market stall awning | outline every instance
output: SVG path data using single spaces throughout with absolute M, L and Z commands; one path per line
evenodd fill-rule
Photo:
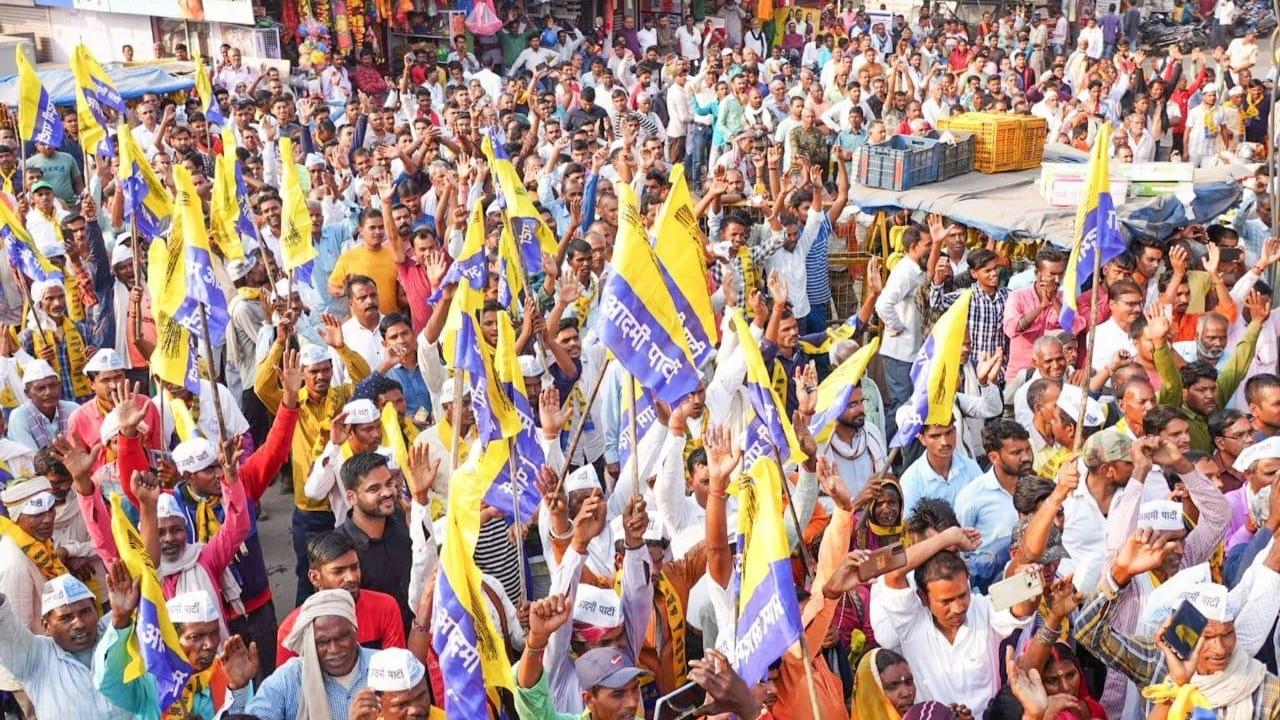
M 1054 207 L 1044 200 L 1036 186 L 1041 173 L 1038 169 L 995 174 L 973 172 L 944 181 L 922 185 L 905 191 L 890 191 L 853 184 L 850 190 L 850 200 L 867 212 L 902 209 L 938 213 L 973 227 L 1000 240 L 1048 240 L 1063 248 L 1070 246 L 1076 215 L 1076 207 Z M 1189 223 L 1206 221 L 1226 211 L 1240 199 L 1240 188 L 1235 180 L 1252 172 L 1252 167 L 1239 165 L 1197 170 L 1194 177 L 1195 200 L 1191 204 L 1192 217 L 1188 217 L 1185 206 L 1172 195 L 1149 198 L 1134 198 L 1118 207 L 1119 219 L 1127 235 L 1147 234 L 1163 239 Z M 1046 151 L 1045 162 L 1086 162 L 1088 155 L 1069 147 L 1052 144 Z
M 119 64 L 110 64 L 104 68 L 125 100 L 137 98 L 148 92 L 166 94 L 194 88 L 194 82 L 190 76 L 177 77 L 156 66 L 126 67 Z M 75 105 L 75 84 L 73 75 L 67 67 L 58 69 L 37 71 L 42 83 L 54 103 L 58 105 Z M 18 99 L 17 76 L 0 77 L 0 102 L 14 107 Z

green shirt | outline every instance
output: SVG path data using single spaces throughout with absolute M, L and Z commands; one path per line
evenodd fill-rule
M 43 171 L 43 180 L 51 185 L 56 196 L 65 203 L 75 204 L 76 200 L 75 179 L 81 177 L 81 172 L 73 156 L 64 152 L 56 151 L 51 158 L 39 153 L 32 155 L 26 159 L 27 166 L 38 168 Z
M 585 713 L 581 715 L 573 714 L 559 713 L 556 709 L 549 690 L 547 675 L 545 670 L 533 688 L 525 688 L 516 683 L 515 706 L 520 720 L 577 720 L 588 717 Z
M 528 46 L 528 39 L 537 32 L 528 26 L 524 31 L 517 33 L 508 32 L 505 28 L 498 33 L 502 51 L 504 67 L 510 68 L 515 62 L 520 53 Z
M 1179 370 L 1174 360 L 1172 349 L 1168 344 L 1154 350 L 1153 359 L 1163 384 L 1157 396 L 1157 403 L 1178 406 L 1189 416 L 1191 444 L 1194 449 L 1212 454 L 1214 449 L 1206 417 L 1186 405 L 1183 396 L 1183 388 Z M 1256 344 L 1262 327 L 1252 322 L 1227 363 L 1219 373 L 1217 381 L 1218 392 L 1217 407 L 1224 408 L 1245 378 L 1255 353 Z

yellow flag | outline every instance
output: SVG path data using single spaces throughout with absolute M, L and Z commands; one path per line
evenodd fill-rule
M 80 43 L 75 49 L 70 65 L 76 84 L 77 117 L 81 144 L 86 154 L 96 154 L 107 137 L 107 126 L 111 122 L 106 111 L 112 109 L 121 114 L 126 112 L 125 104 L 111 79 L 86 46 Z M 107 146 L 108 154 L 113 154 Z
M 298 268 L 317 257 L 318 253 L 312 241 L 313 230 L 311 217 L 307 207 L 307 197 L 301 184 L 292 140 L 286 136 L 279 139 L 281 160 L 283 170 L 282 193 L 283 212 L 280 238 L 284 269 L 291 270 Z
M 381 423 L 383 438 L 383 445 L 391 449 L 394 458 L 406 478 L 411 482 L 413 476 L 410 470 L 409 459 L 406 443 L 399 415 L 393 403 L 387 402 L 383 407 L 381 413 Z
M 156 343 L 150 359 L 150 371 L 160 379 L 174 385 L 188 387 L 192 384 L 189 376 L 193 371 L 194 363 L 191 354 L 191 333 L 166 313 L 156 312 Z M 180 434 L 181 426 L 177 412 L 173 413 Z M 153 247 L 162 244 L 156 242 Z
M 126 123 L 121 123 L 118 128 L 117 138 L 120 159 L 117 177 L 124 192 L 125 204 L 125 215 L 135 222 L 139 231 L 148 237 L 154 237 L 162 231 L 163 221 L 172 216 L 172 199 L 170 193 L 149 162 Z
M 175 431 L 181 441 L 187 441 L 196 435 L 197 427 L 194 418 L 186 404 L 183 400 L 174 397 L 166 390 L 163 397 L 167 403 L 174 421 Z
M 704 248 L 707 242 L 700 229 L 682 164 L 674 164 L 670 173 L 670 191 L 655 220 L 656 237 L 654 251 L 663 270 L 694 361 L 700 365 L 710 358 L 710 353 L 718 343 L 718 328 L 712 307 Z
M 53 105 L 34 68 L 31 64 L 22 45 L 15 45 L 19 92 L 18 107 L 19 139 L 23 142 L 42 143 L 57 146 L 63 142 L 64 130 L 59 110 Z

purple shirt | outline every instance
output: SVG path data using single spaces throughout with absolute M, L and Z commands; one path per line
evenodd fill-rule
M 1099 20 L 1099 25 L 1103 32 L 1104 44 L 1110 44 L 1115 43 L 1120 31 L 1121 20 L 1120 16 L 1114 13 L 1105 13 Z

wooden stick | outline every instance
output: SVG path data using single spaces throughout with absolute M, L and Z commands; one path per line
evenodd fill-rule
M 806 628 L 802 626 L 798 641 L 801 650 L 806 683 L 810 702 L 814 718 L 820 718 L 822 714 L 820 709 L 813 667 L 813 661 L 808 646 L 806 634 Z
M 632 497 L 640 497 L 644 494 L 641 488 L 642 481 L 639 475 L 639 440 L 637 426 L 637 415 L 636 396 L 637 384 L 635 376 L 628 372 L 629 383 L 627 392 L 631 394 L 630 430 L 632 443 L 630 461 L 633 477 Z
M 521 529 L 522 524 L 520 518 L 520 492 L 517 486 L 518 478 L 514 455 L 515 451 L 513 438 L 508 438 L 508 468 L 510 476 L 510 489 L 513 503 L 514 529 L 514 543 L 516 550 L 519 572 L 518 571 L 519 589 L 521 602 L 529 602 L 528 585 L 525 573 L 525 557 L 523 545 L 523 533 Z
M 581 435 L 585 426 L 585 421 L 579 421 L 573 432 L 565 457 L 565 463 L 558 474 L 557 491 L 561 488 L 571 465 L 572 459 L 580 440 Z M 583 413 L 584 417 L 589 414 L 600 389 L 607 369 L 612 361 L 612 357 L 607 357 L 601 366 L 600 371 L 590 392 Z
M 223 446 L 228 440 L 226 424 L 220 402 L 220 394 L 213 370 L 213 354 L 207 307 L 203 303 L 199 303 L 201 322 L 210 382 L 212 386 L 213 403 L 217 420 L 220 440 L 219 451 L 224 453 Z M 226 462 L 232 462 L 235 458 L 226 458 Z
M 1075 433 L 1073 441 L 1072 453 L 1079 453 L 1083 440 L 1084 423 L 1089 395 L 1089 384 L 1091 373 L 1094 350 L 1094 340 L 1097 327 L 1098 297 L 1098 289 L 1101 261 L 1101 249 L 1100 245 L 1094 248 L 1092 275 L 1092 283 L 1089 327 L 1087 338 L 1085 361 L 1084 365 L 1085 373 L 1080 389 L 1082 394 L 1080 407 L 1077 413 Z
M 141 258 L 141 245 L 138 235 L 136 219 L 136 212 L 130 220 L 131 227 L 130 231 L 133 255 L 133 266 L 135 277 L 135 285 L 141 287 L 143 283 L 143 276 Z M 143 338 L 143 318 L 140 306 L 134 318 L 134 335 L 139 338 Z
M 789 486 L 789 482 L 785 474 L 783 461 L 779 450 L 774 447 L 774 453 L 778 466 L 783 491 L 792 521 L 796 528 L 798 544 L 801 551 L 801 557 L 805 568 L 806 578 L 811 580 L 814 575 L 814 562 L 804 541 L 803 531 Z
M 451 411 L 452 418 L 451 467 L 451 472 L 458 467 L 460 458 L 462 408 L 463 399 L 465 395 L 465 370 L 456 367 L 453 379 L 454 385 L 454 396 Z

